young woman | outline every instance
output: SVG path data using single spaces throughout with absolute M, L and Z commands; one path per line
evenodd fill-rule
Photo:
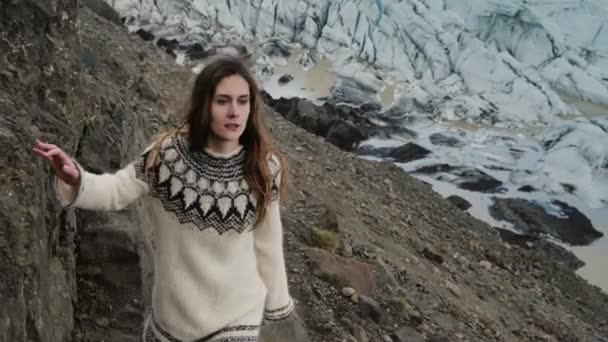
M 257 85 L 250 73 L 240 60 L 228 57 L 213 61 L 202 70 L 195 82 L 187 115 L 179 130 L 165 134 L 126 167 L 113 174 L 96 175 L 89 173 L 56 146 L 37 141 L 34 153 L 49 160 L 55 175 L 55 185 L 58 196 L 64 205 L 92 210 L 119 210 L 145 194 L 151 206 L 149 221 L 153 226 L 155 274 L 150 315 L 146 321 L 143 336 L 145 341 L 257 341 L 262 319 L 281 320 L 291 316 L 294 307 L 288 288 L 283 251 L 282 228 L 278 201 L 285 189 L 281 185 L 285 175 L 280 154 L 272 147 L 264 125 Z

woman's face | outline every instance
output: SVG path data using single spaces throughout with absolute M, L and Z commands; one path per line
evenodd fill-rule
M 216 88 L 214 96 L 211 103 L 211 130 L 217 143 L 234 143 L 238 145 L 240 136 L 244 133 L 251 108 L 250 103 L 250 96 L 249 85 L 245 79 L 239 75 L 232 75 L 226 77 L 219 82 Z

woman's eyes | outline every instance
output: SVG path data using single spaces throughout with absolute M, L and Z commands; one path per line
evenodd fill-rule
M 229 103 L 230 101 L 223 99 L 219 99 L 215 101 L 220 105 L 225 105 Z M 243 100 L 238 100 L 238 103 L 242 105 L 245 105 L 249 103 L 249 100 L 247 99 L 241 99 Z

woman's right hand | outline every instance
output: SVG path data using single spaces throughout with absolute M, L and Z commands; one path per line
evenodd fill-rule
M 33 153 L 50 161 L 50 166 L 57 177 L 67 184 L 74 187 L 78 185 L 80 174 L 78 167 L 66 153 L 55 145 L 45 143 L 37 139 L 33 149 Z

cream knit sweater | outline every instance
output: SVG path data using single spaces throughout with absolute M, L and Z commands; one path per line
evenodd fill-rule
M 278 198 L 280 166 L 275 158 L 269 161 L 273 177 L 273 200 L 264 219 L 254 228 L 256 202 L 244 178 L 245 151 L 242 147 L 228 155 L 219 155 L 211 151 L 193 152 L 181 138 L 171 137 L 164 142 L 159 153 L 155 180 L 151 183 L 144 180 L 143 171 L 148 152 L 114 174 L 93 175 L 80 168 L 80 186 L 75 189 L 56 178 L 55 185 L 60 199 L 65 206 L 94 210 L 120 210 L 143 195 L 150 197 L 154 251 L 155 275 L 152 296 L 152 314 L 147 318 L 144 334 L 144 341 L 256 341 L 263 316 L 269 320 L 278 320 L 288 317 L 294 308 L 289 294 L 283 252 L 282 228 Z

